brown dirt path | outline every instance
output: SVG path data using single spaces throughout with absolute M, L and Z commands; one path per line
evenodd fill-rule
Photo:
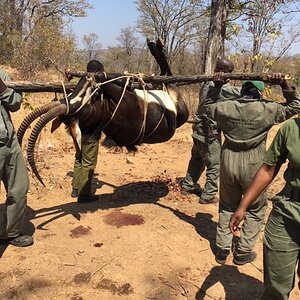
M 180 128 L 172 139 L 164 144 L 142 145 L 134 157 L 125 152 L 117 153 L 100 148 L 94 186 L 100 198 L 96 203 L 78 204 L 70 196 L 74 150 L 71 140 L 62 128 L 51 136 L 48 129 L 45 130 L 39 143 L 38 166 L 47 186 L 44 188 L 31 176 L 31 189 L 28 195 L 28 209 L 26 217 L 26 232 L 34 234 L 35 244 L 31 247 L 22 249 L 1 246 L 0 299 L 70 299 L 74 300 L 115 299 L 155 299 L 159 300 L 172 299 L 238 299 L 250 300 L 257 299 L 262 287 L 262 237 L 257 244 L 258 259 L 252 264 L 238 267 L 233 264 L 231 255 L 226 266 L 221 266 L 216 263 L 211 250 L 214 244 L 217 218 L 217 205 L 200 205 L 195 197 L 185 197 L 180 194 L 177 183 L 179 178 L 185 175 L 191 147 L 191 126 L 187 124 Z M 269 190 L 270 197 L 279 190 L 283 183 L 279 175 Z M 300 298 L 300 291 L 295 289 L 290 299 L 295 300 Z M 1 198 L 5 197 L 2 185 Z M 270 136 L 277 132 L 275 127 Z

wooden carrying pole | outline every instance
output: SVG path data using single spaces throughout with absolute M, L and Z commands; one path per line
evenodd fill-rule
M 137 81 L 141 80 L 146 83 L 163 84 L 177 83 L 181 85 L 185 85 L 192 84 L 209 81 L 213 80 L 213 75 L 194 75 L 190 76 L 186 75 L 170 76 L 161 76 L 137 74 L 107 73 L 107 80 L 128 76 L 132 78 L 133 81 Z M 10 82 L 4 82 L 7 86 L 19 92 L 28 92 L 32 93 L 39 92 L 52 92 L 63 93 L 65 88 L 67 94 L 74 89 L 77 83 L 52 83 L 30 82 Z M 249 73 L 224 73 L 223 79 L 240 80 L 256 80 L 267 81 L 267 77 L 268 73 L 263 74 Z M 73 72 L 68 72 L 66 76 L 73 77 L 80 77 L 87 73 L 79 71 L 75 71 Z M 284 79 L 291 79 L 290 75 L 284 75 Z
M 51 83 L 31 82 L 18 82 L 8 81 L 10 82 L 5 82 L 6 86 L 14 89 L 15 91 L 20 92 L 27 92 L 31 93 L 42 92 L 51 92 L 64 93 L 64 87 L 67 93 L 68 93 L 73 90 L 76 86 L 76 83 Z
M 195 75 L 187 76 L 189 75 L 166 76 L 146 75 L 137 73 L 132 74 L 128 73 L 107 73 L 107 81 L 119 77 L 126 76 L 130 76 L 136 80 L 141 79 L 146 83 L 163 83 L 167 84 L 172 83 L 178 83 L 182 85 L 193 84 L 208 81 L 213 81 L 213 75 Z M 260 74 L 254 73 L 224 73 L 223 77 L 224 79 L 239 80 L 253 80 L 268 81 L 267 76 L 273 73 L 264 73 Z M 80 71 L 71 71 L 66 74 L 72 77 L 80 77 L 88 73 Z M 288 80 L 291 79 L 290 75 L 283 74 L 284 78 Z

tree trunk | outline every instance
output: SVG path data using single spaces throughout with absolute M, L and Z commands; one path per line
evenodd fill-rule
M 227 15 L 227 11 L 226 0 L 212 0 L 211 9 L 211 13 L 210 24 L 207 43 L 204 62 L 205 64 L 204 69 L 206 74 L 212 74 L 215 68 L 215 64 L 218 56 L 224 56 L 224 45 L 226 30 Z

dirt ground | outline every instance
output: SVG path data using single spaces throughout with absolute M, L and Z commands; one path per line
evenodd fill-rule
M 257 299 L 262 289 L 262 233 L 255 247 L 259 257 L 253 263 L 238 267 L 232 264 L 232 254 L 225 265 L 221 266 L 216 263 L 212 252 L 214 248 L 218 205 L 199 205 L 196 196 L 186 197 L 179 194 L 178 181 L 185 174 L 192 144 L 190 123 L 179 128 L 171 140 L 162 144 L 142 145 L 134 156 L 125 152 L 112 152 L 101 146 L 93 185 L 99 200 L 93 203 L 81 204 L 70 197 L 74 154 L 74 149 L 71 139 L 62 128 L 50 136 L 49 127 L 42 132 L 37 159 L 37 163 L 41 174 L 46 184 L 44 188 L 33 176 L 29 177 L 31 182 L 24 232 L 33 235 L 35 242 L 33 246 L 22 249 L 11 246 L 0 246 L 0 299 L 69 299 L 74 300 L 105 299 L 154 299 L 160 300 L 169 299 L 203 299 L 252 300 Z M 278 176 L 269 189 L 269 198 L 280 190 L 283 185 L 282 177 Z M 29 110 L 13 115 L 16 127 Z M 290 300 L 300 299 L 300 291 L 295 287 Z M 269 142 L 278 128 L 274 127 L 269 136 Z M 1 203 L 6 194 L 2 185 L 1 190 Z M 26 138 L 22 149 L 26 148 Z M 205 176 L 199 182 L 203 184 Z

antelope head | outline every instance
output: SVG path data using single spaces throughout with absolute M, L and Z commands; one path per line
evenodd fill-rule
M 26 131 L 33 122 L 35 120 L 40 117 L 38 121 L 33 128 L 28 141 L 27 152 L 27 156 L 28 162 L 33 172 L 41 183 L 45 186 L 45 185 L 37 169 L 34 155 L 36 142 L 40 133 L 47 123 L 56 118 L 63 115 L 72 115 L 76 113 L 83 106 L 90 102 L 91 94 L 93 89 L 94 77 L 88 74 L 81 77 L 78 83 L 72 93 L 61 99 L 47 104 L 37 108 L 26 117 L 21 124 L 18 130 L 17 134 L 18 140 L 20 145 L 22 145 L 22 140 Z M 59 126 L 56 121 L 56 125 L 52 127 L 51 133 Z

